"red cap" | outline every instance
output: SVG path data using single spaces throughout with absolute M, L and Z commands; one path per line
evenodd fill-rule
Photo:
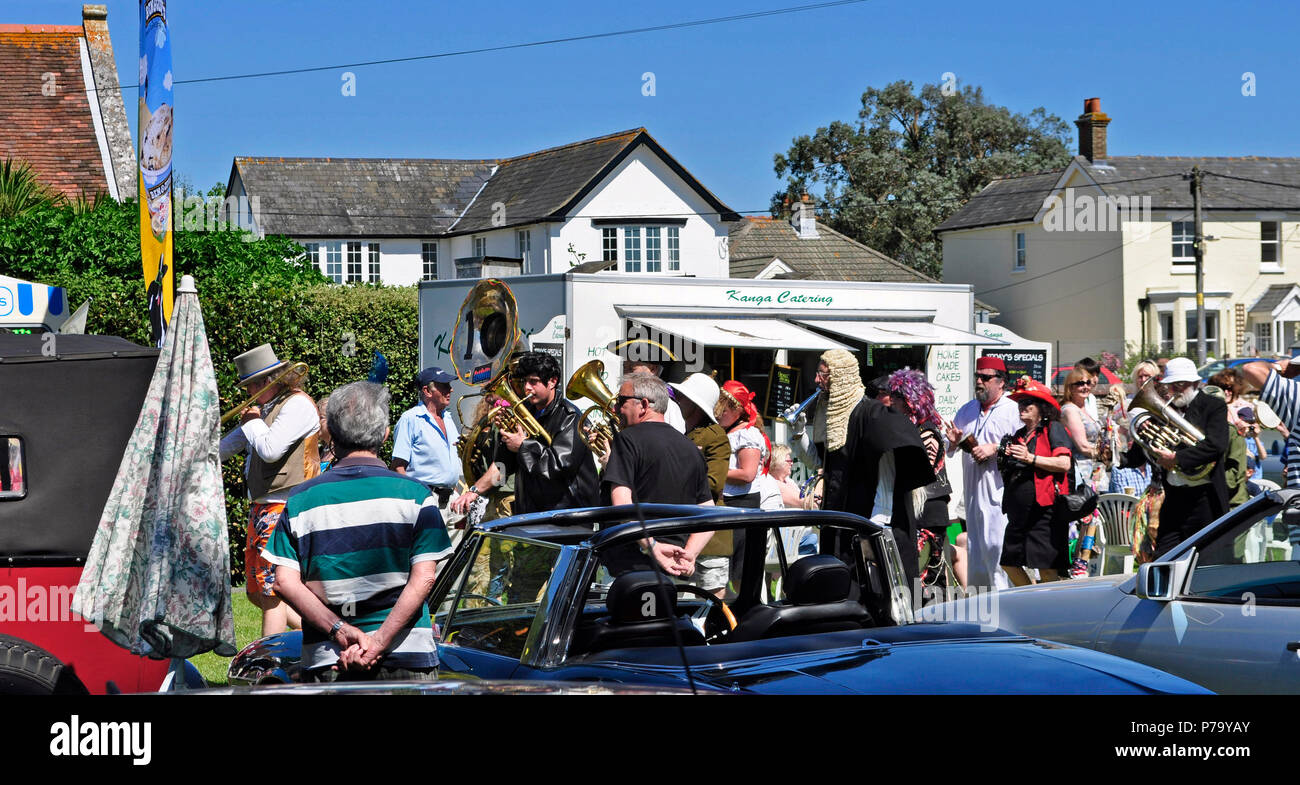
M 1010 394 L 1011 399 L 1018 403 L 1027 400 L 1033 400 L 1048 403 L 1059 412 L 1060 405 L 1050 389 L 1042 383 L 1027 376 L 1022 376 L 1017 381 L 1014 389 Z
M 976 367 L 976 371 L 985 370 L 990 370 L 999 371 L 1005 374 L 1007 370 L 1004 362 L 1001 358 L 989 356 L 977 358 Z

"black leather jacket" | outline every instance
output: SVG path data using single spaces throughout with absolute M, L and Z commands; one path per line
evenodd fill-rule
M 530 438 L 524 441 L 516 457 L 515 499 L 515 514 L 593 506 L 599 504 L 599 485 L 593 456 L 577 429 L 582 414 L 573 403 L 559 397 L 542 415 L 533 414 L 552 439 L 548 447 L 544 441 Z

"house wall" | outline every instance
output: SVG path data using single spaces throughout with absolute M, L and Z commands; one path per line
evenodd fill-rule
M 1122 354 L 1126 318 L 1122 302 L 1121 231 L 1065 231 L 1049 228 L 1041 221 L 947 232 L 943 234 L 943 282 L 972 284 L 975 297 L 998 308 L 998 323 L 1031 340 L 1051 342 L 1055 346 L 1058 364 L 1106 351 Z M 1026 258 L 1024 271 L 1015 270 L 1015 234 L 1022 231 L 1026 234 Z M 1079 195 L 1095 194 L 1095 190 L 1080 184 Z
M 1300 216 L 1282 213 L 1252 212 L 1248 214 L 1203 212 L 1203 234 L 1217 239 L 1207 241 L 1204 262 L 1204 292 L 1229 294 L 1222 297 L 1207 297 L 1206 308 L 1219 311 L 1221 345 L 1217 356 L 1238 355 L 1241 337 L 1235 319 L 1235 304 L 1243 304 L 1247 310 L 1270 285 L 1300 282 Z M 1125 337 L 1127 341 L 1155 344 L 1159 341 L 1158 311 L 1173 310 L 1174 351 L 1187 350 L 1186 314 L 1195 311 L 1195 283 L 1194 266 L 1173 265 L 1172 222 L 1193 220 L 1192 212 L 1156 211 L 1149 225 L 1136 224 L 1126 227 L 1124 299 L 1126 313 L 1134 314 L 1125 323 Z M 1280 263 L 1261 263 L 1261 221 L 1280 221 Z M 1173 300 L 1169 303 L 1153 303 L 1148 307 L 1147 332 L 1144 337 L 1137 300 L 1150 296 L 1155 300 Z

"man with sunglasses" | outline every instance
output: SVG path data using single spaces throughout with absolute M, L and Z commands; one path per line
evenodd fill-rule
M 521 425 L 513 431 L 503 431 L 500 436 L 501 444 L 514 455 L 508 470 L 515 475 L 516 498 L 514 514 L 594 506 L 597 502 L 599 485 L 592 453 L 579 432 L 580 410 L 560 394 L 559 381 L 561 372 L 558 362 L 552 355 L 542 352 L 526 352 L 519 356 L 515 372 L 529 398 L 526 405 L 550 438 L 549 445 L 545 440 L 530 438 Z
M 981 357 L 976 361 L 975 398 L 960 408 L 947 428 L 948 454 L 953 454 L 959 446 L 964 453 L 962 461 L 968 547 L 967 585 L 999 589 L 1011 588 L 1009 578 L 1000 566 L 1001 550 L 1007 519 L 1002 507 L 1003 480 L 995 457 L 1003 437 L 1014 433 L 1021 428 L 1018 405 L 1005 395 L 1007 373 L 1004 361 L 996 357 Z
M 608 462 L 602 475 L 602 494 L 608 504 L 652 503 L 714 505 L 708 479 L 707 465 L 700 448 L 664 420 L 669 400 L 667 385 L 656 376 L 643 372 L 623 375 L 615 406 L 622 425 L 612 442 Z M 684 578 L 695 574 L 699 555 L 712 536 L 712 531 L 684 536 L 659 538 L 649 544 L 656 560 L 668 574 Z M 721 567 L 720 583 L 713 581 L 700 587 L 710 592 L 726 586 L 726 557 L 722 555 L 720 565 L 702 565 L 708 572 Z

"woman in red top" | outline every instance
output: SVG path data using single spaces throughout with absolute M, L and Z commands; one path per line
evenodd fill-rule
M 1060 580 L 1068 565 L 1068 521 L 1056 521 L 1052 511 L 1056 496 L 1069 493 L 1068 474 L 1071 464 L 1071 438 L 1059 421 L 1059 404 L 1045 385 L 1027 377 L 1021 377 L 1010 397 L 1018 403 L 1024 427 L 1004 440 L 1000 455 L 1004 478 L 1003 510 L 1008 516 L 1000 563 L 1014 586 L 1023 586 L 1031 582 L 1024 568 L 1038 569 L 1041 582 Z

